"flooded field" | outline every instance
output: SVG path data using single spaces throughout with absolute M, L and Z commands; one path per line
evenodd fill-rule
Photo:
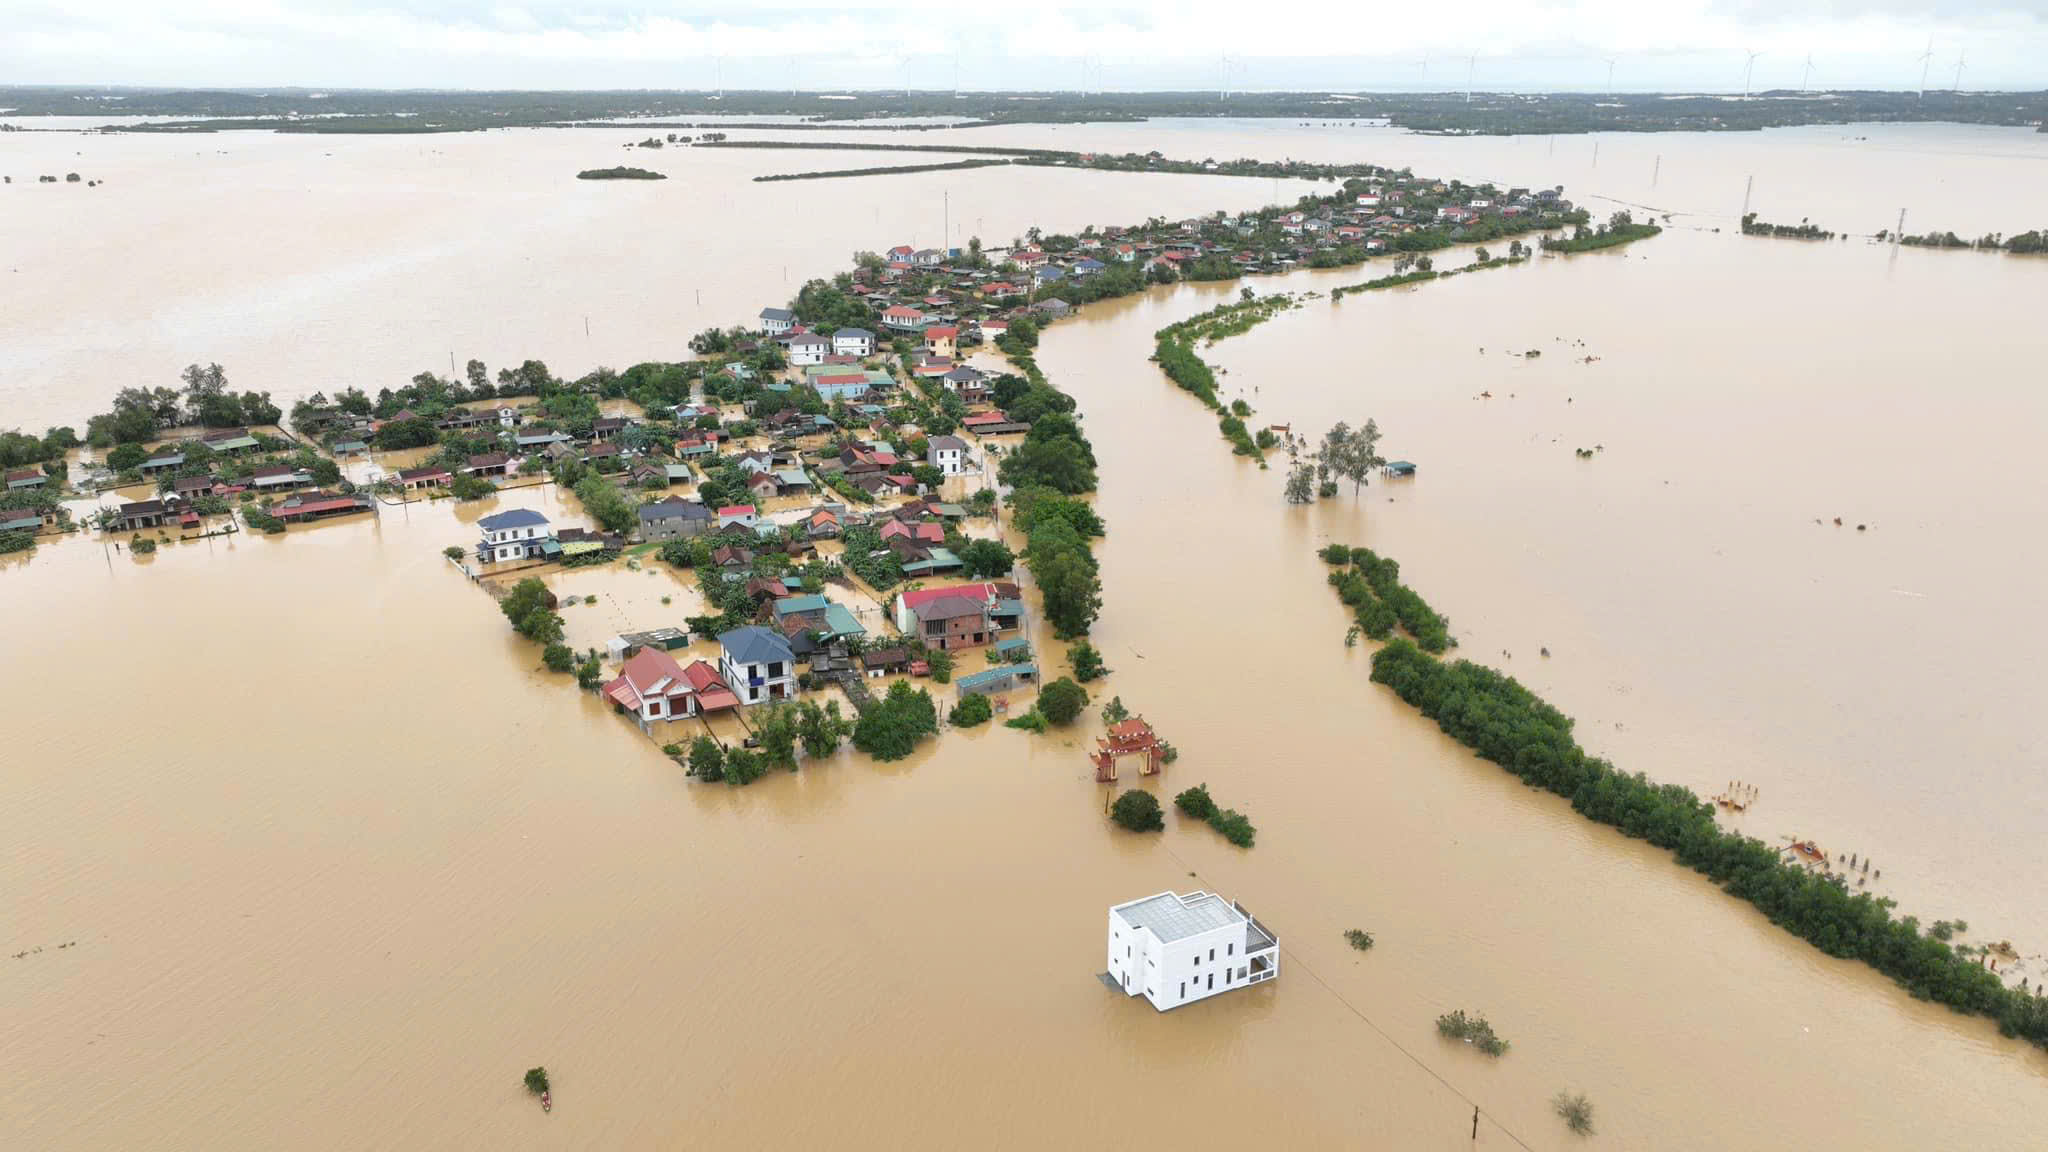
M 1486 1109 L 1481 1146 L 1573 1147 L 1547 1100 L 1567 1086 L 1595 1100 L 1603 1145 L 1633 1148 L 2027 1146 L 2048 1103 L 2048 1058 L 1812 949 L 1670 863 L 1467 755 L 1366 678 L 1312 549 L 1332 537 L 1380 547 L 1451 620 L 1468 656 L 1515 672 L 1579 718 L 1583 741 L 1623 766 L 1708 789 L 1737 776 L 1764 789 L 1745 827 L 1874 854 L 1907 910 L 1967 919 L 2039 952 L 2048 928 L 2031 876 L 2044 748 L 2027 721 L 2045 618 L 2025 593 L 2044 496 L 2024 439 L 2045 415 L 2024 374 L 2045 350 L 2026 322 L 2048 264 L 1675 231 L 1631 250 L 1311 304 L 1214 349 L 1228 390 L 1302 431 L 1373 415 L 1419 477 L 1300 511 L 1280 503 L 1280 475 L 1231 459 L 1210 418 L 1148 365 L 1153 330 L 1237 291 L 1193 286 L 1095 307 L 1047 332 L 1039 362 L 1080 400 L 1102 467 L 1105 683 L 1183 751 L 1158 790 L 1203 783 L 1260 827 L 1249 853 L 1171 815 L 1162 838 L 1117 834 L 1081 752 L 1087 733 L 951 732 L 912 760 L 881 766 L 851 754 L 740 789 L 689 783 L 641 732 L 552 674 L 440 549 L 473 543 L 479 515 L 520 505 L 575 523 L 573 503 L 545 487 L 129 556 L 80 537 L 0 560 L 12 625 L 0 685 L 15 743 L 0 778 L 0 916 L 8 955 L 0 969 L 0 1145 L 31 1147 L 1098 1147 L 1142 1112 L 1151 1135 L 1187 1146 L 1466 1148 L 1473 1102 Z M 0 426 L 80 419 L 124 383 L 166 383 L 190 359 L 220 360 L 239 389 L 394 385 L 452 353 L 500 365 L 538 354 L 560 372 L 674 354 L 697 327 L 744 320 L 804 277 L 837 269 L 851 250 L 938 237 L 941 191 L 982 204 L 983 235 L 1267 202 L 1272 182 L 994 169 L 825 184 L 750 185 L 749 174 L 819 167 L 807 153 L 658 153 L 689 180 L 591 189 L 564 177 L 617 151 L 612 133 L 514 133 L 445 139 L 105 138 L 0 139 L 0 168 L 26 172 L 83 148 L 116 223 L 4 189 Z M 1280 936 L 1289 971 L 1273 985 L 1161 1016 L 1095 982 L 1105 905 L 1197 885 L 1240 899 Z M 551 574 L 574 643 L 686 616 L 697 592 L 664 568 Z M 1483 1010 L 1514 1047 L 1497 1063 L 1437 1039 L 1430 1022 L 1449 1008 Z M 1299 136 L 1161 126 L 1218 154 L 1307 154 Z M 1661 137 L 1663 153 L 1741 169 L 1724 138 Z M 981 130 L 1046 146 L 1148 126 Z M 536 1062 L 553 1072 L 556 1112 L 542 1116 L 516 1078 Z M 1530 146 L 1387 136 L 1414 150 Z M 1355 272 L 1272 283 L 1327 290 Z M 1341 936 L 1357 926 L 1380 940 L 1361 956 Z

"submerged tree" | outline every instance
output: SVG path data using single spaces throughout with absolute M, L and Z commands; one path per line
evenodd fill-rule
M 1293 504 L 1305 504 L 1313 502 L 1316 498 L 1314 467 L 1306 461 L 1298 461 L 1291 467 L 1285 483 L 1284 492 L 1287 502 Z

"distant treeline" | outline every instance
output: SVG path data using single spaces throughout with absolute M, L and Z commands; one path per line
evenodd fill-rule
M 1741 232 L 1746 235 L 1827 240 L 1834 239 L 1835 232 L 1820 229 L 1803 218 L 1798 225 L 1780 225 L 1759 221 L 1756 213 L 1751 212 L 1741 218 Z
M 641 168 L 625 166 L 617 166 L 612 168 L 583 170 L 576 174 L 578 179 L 587 180 L 661 180 L 667 178 L 665 174 Z
M 566 125 L 624 117 L 773 116 L 792 121 L 775 129 L 869 127 L 917 131 L 949 125 L 868 125 L 877 119 L 964 119 L 972 124 L 1104 122 L 1170 117 L 1273 118 L 1343 126 L 1370 121 L 1426 132 L 1468 134 L 1561 134 L 1603 131 L 1730 131 L 1801 125 L 1940 121 L 2040 128 L 2048 119 L 2048 92 L 1763 92 L 1741 102 L 1714 95 L 1571 93 L 1529 94 L 1463 93 L 1214 92 L 910 92 L 668 91 L 534 92 L 107 89 L 3 87 L 0 102 L 17 116 L 168 116 L 189 118 L 183 124 L 123 127 L 124 131 L 207 131 L 232 127 L 294 132 L 399 133 L 470 131 L 497 127 Z
M 848 177 L 905 174 L 949 170 L 959 170 L 1012 164 L 1012 160 L 1001 158 L 983 158 L 915 165 L 889 166 L 765 175 L 753 177 L 754 182 L 771 182 L 830 179 Z
M 1572 736 L 1573 721 L 1513 678 L 1469 661 L 1442 662 L 1405 637 L 1395 637 L 1373 655 L 1371 676 L 1434 721 L 1449 736 L 1529 783 L 1568 799 L 1581 815 L 1671 851 L 1679 862 L 1708 877 L 1728 893 L 1748 901 L 1776 923 L 1833 956 L 1860 960 L 1886 974 L 1917 998 L 1939 1001 L 1956 1011 L 1992 1017 L 2003 1032 L 2048 1048 L 2048 995 L 2005 986 L 1999 976 L 1920 929 L 1914 917 L 1893 918 L 1891 901 L 1863 892 L 1851 894 L 1844 880 L 1805 869 L 1762 841 L 1721 829 L 1710 805 L 1688 789 L 1621 772 L 1606 761 L 1589 755 Z M 1352 551 L 1336 545 L 1324 550 L 1325 559 L 1353 561 Z M 1340 592 L 1357 592 L 1356 580 L 1333 578 Z

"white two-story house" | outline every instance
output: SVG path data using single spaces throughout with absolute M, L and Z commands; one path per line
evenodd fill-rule
M 719 674 L 743 704 L 751 705 L 794 697 L 797 689 L 794 653 L 785 637 L 769 628 L 748 625 L 719 635 L 721 649 Z
M 962 475 L 966 470 L 968 446 L 965 441 L 949 434 L 930 438 L 928 442 L 928 462 L 946 476 Z
M 789 332 L 794 326 L 796 317 L 793 311 L 786 309 L 769 307 L 761 310 L 759 317 L 763 331 L 772 336 Z
M 1279 960 L 1278 940 L 1237 904 L 1212 893 L 1199 891 L 1184 895 L 1168 891 L 1110 908 L 1108 915 L 1108 977 L 1129 996 L 1144 995 L 1159 1012 L 1224 992 L 1275 979 Z
M 832 342 L 824 337 L 811 332 L 792 337 L 787 344 L 788 362 L 794 366 L 805 366 L 822 364 L 831 351 Z
M 482 518 L 479 522 L 481 537 L 477 551 L 478 559 L 483 563 L 539 557 L 559 548 L 549 522 L 542 513 L 531 509 L 513 509 Z
M 863 328 L 843 328 L 834 332 L 832 340 L 834 354 L 866 357 L 874 352 L 875 334 Z

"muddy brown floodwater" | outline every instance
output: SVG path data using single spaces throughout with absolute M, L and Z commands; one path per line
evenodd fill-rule
M 1909 911 L 1962 916 L 2038 950 L 2039 738 L 2028 726 L 2043 622 L 2022 581 L 2040 562 L 2041 485 L 2024 467 L 2042 401 L 2024 384 L 2043 347 L 2028 319 L 2048 264 L 1674 232 L 1635 249 L 1306 306 L 1213 350 L 1227 387 L 1297 428 L 1375 415 L 1419 477 L 1302 511 L 1280 504 L 1280 475 L 1231 459 L 1206 414 L 1148 365 L 1153 330 L 1236 291 L 1192 286 L 1099 306 L 1047 333 L 1039 362 L 1081 402 L 1102 466 L 1105 684 L 1183 750 L 1159 791 L 1202 783 L 1260 827 L 1249 853 L 1171 815 L 1162 837 L 1117 834 L 1081 753 L 1087 733 L 958 732 L 893 766 L 849 754 L 738 790 L 690 783 L 637 731 L 566 685 L 438 553 L 504 506 L 577 517 L 546 488 L 128 556 L 80 537 L 0 560 L 10 624 L 0 679 L 11 743 L 1 774 L 0 1145 L 38 1148 L 687 1147 L 1101 1147 L 1138 1122 L 1164 1144 L 1464 1149 L 1473 1099 L 1488 1111 L 1481 1146 L 1575 1147 L 1547 1105 L 1561 1087 L 1587 1092 L 1609 1147 L 2029 1147 L 2048 1108 L 2048 1058 L 1809 947 L 1670 862 L 1469 756 L 1367 679 L 1312 549 L 1330 537 L 1372 543 L 1452 619 L 1466 654 L 1521 675 L 1577 716 L 1589 747 L 1657 777 L 1708 786 L 1738 775 L 1765 790 L 1746 828 L 1870 850 Z M 426 140 L 7 138 L 0 158 L 82 147 L 139 192 L 108 222 L 14 185 L 0 227 L 11 267 L 0 293 L 6 424 L 78 419 L 118 383 L 168 381 L 188 359 L 220 359 L 239 388 L 379 387 L 446 357 L 545 355 L 559 372 L 674 353 L 695 326 L 742 319 L 786 291 L 711 209 L 729 202 L 779 237 L 791 203 L 824 204 L 792 247 L 797 280 L 899 238 L 942 187 L 1005 197 L 1000 231 L 1263 202 L 1267 184 L 994 170 L 829 184 L 746 185 L 744 176 L 817 158 L 664 153 L 696 179 L 594 191 L 558 177 L 616 150 L 573 132 Z M 1282 937 L 1285 980 L 1161 1016 L 1092 979 L 1107 903 L 1199 884 L 1243 901 Z M 692 591 L 667 571 L 563 574 L 571 630 L 674 622 Z M 274 312 L 256 301 L 264 256 L 239 249 L 191 291 L 183 248 L 287 205 L 251 227 L 318 265 Z M 1514 1047 L 1498 1062 L 1436 1039 L 1433 1017 L 1455 1007 L 1484 1011 Z M 617 307 L 589 355 L 536 318 Z M 556 1111 L 543 1116 L 517 1082 L 533 1063 L 552 1070 Z M 738 286 L 697 310 L 687 290 L 700 271 Z M 1204 151 L 1270 155 L 1249 132 Z M 1379 938 L 1362 956 L 1341 935 L 1356 926 Z M 1325 290 L 1364 273 L 1287 280 Z

